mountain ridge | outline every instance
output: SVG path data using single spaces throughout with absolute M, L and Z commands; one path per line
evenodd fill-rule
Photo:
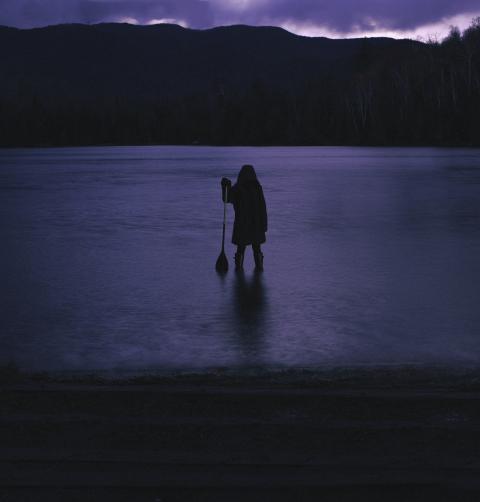
M 407 38 L 398 38 L 381 36 L 377 37 L 357 37 L 335 38 L 324 36 L 310 36 L 298 34 L 290 31 L 283 27 L 271 25 L 260 25 L 256 26 L 244 24 L 221 25 L 208 28 L 192 28 L 173 23 L 162 23 L 143 25 L 145 24 L 134 24 L 126 22 L 102 22 L 93 24 L 81 23 L 67 23 L 48 25 L 40 27 L 22 28 L 0 24 L 0 29 L 19 31 L 36 31 L 61 27 L 69 27 L 73 26 L 88 27 L 96 27 L 109 26 L 116 27 L 127 26 L 136 29 L 153 29 L 167 27 L 194 32 L 211 32 L 235 29 L 256 30 L 270 30 L 285 33 L 294 37 L 305 39 L 347 40 L 362 40 L 366 39 L 385 40 L 406 40 L 421 43 L 420 41 Z
M 202 30 L 190 30 L 177 25 L 140 26 L 124 24 L 101 23 L 94 25 L 70 24 L 30 30 L 21 30 L 0 34 L 0 57 L 4 71 L 4 78 L 0 80 L 0 93 L 6 75 L 25 86 L 32 80 L 40 93 L 62 95 L 67 91 L 61 87 L 67 85 L 69 94 L 92 97 L 96 94 L 116 94 L 123 96 L 135 93 L 148 96 L 187 95 L 208 88 L 212 83 L 219 82 L 235 91 L 250 85 L 256 80 L 263 80 L 271 86 L 283 87 L 318 79 L 331 69 L 326 66 L 335 65 L 333 72 L 341 73 L 341 65 L 349 63 L 366 44 L 373 50 L 379 50 L 391 44 L 403 44 L 392 39 L 340 40 L 300 37 L 280 28 L 254 27 L 239 25 Z M 86 82 L 98 77 L 98 85 L 94 89 Z

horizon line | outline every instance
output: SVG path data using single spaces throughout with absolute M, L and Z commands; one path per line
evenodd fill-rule
M 131 26 L 135 28 L 157 28 L 163 26 L 173 26 L 183 30 L 203 32 L 226 28 L 233 28 L 240 27 L 254 29 L 271 29 L 280 30 L 289 34 L 295 37 L 315 39 L 342 40 L 382 39 L 403 40 L 407 40 L 420 43 L 426 42 L 417 38 L 388 36 L 383 34 L 375 35 L 366 34 L 364 35 L 348 35 L 335 37 L 326 35 L 306 35 L 292 31 L 283 26 L 273 25 L 251 25 L 243 23 L 219 25 L 203 28 L 197 28 L 176 23 L 148 23 L 144 24 L 135 22 L 123 21 L 100 21 L 91 23 L 83 22 L 73 22 L 48 24 L 40 26 L 22 27 L 0 24 L 0 28 L 4 28 L 22 31 L 29 31 L 38 30 L 63 26 L 86 26 L 91 27 L 105 25 Z

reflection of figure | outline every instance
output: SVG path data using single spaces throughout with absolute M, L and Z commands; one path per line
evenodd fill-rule
M 261 244 L 266 241 L 265 233 L 267 230 L 267 214 L 265 201 L 262 187 L 258 181 L 254 168 L 250 165 L 244 165 L 239 172 L 236 184 L 231 187 L 231 181 L 227 178 L 222 178 L 222 197 L 225 203 L 225 192 L 227 192 L 227 201 L 233 204 L 235 212 L 235 218 L 232 239 L 232 243 L 237 245 L 237 251 L 235 255 L 235 262 L 236 270 L 242 270 L 245 250 L 247 245 L 252 245 L 256 269 L 260 272 L 263 268 L 263 255 L 261 251 Z
M 256 270 L 251 278 L 247 279 L 242 269 L 237 274 L 234 289 L 234 310 L 235 320 L 234 324 L 240 346 L 243 346 L 242 351 L 250 364 L 256 363 L 255 361 L 262 353 L 261 342 L 265 336 L 265 310 L 267 305 L 267 301 L 261 273 Z
M 236 313 L 239 321 L 253 325 L 257 324 L 261 320 L 265 302 L 265 294 L 261 276 L 256 270 L 250 281 L 247 282 L 244 272 L 240 271 L 235 282 L 235 303 Z

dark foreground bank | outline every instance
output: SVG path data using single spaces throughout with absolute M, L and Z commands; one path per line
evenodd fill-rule
M 480 387 L 477 372 L 421 372 L 407 368 L 399 370 L 349 371 L 332 373 L 292 372 L 259 375 L 223 374 L 146 377 L 117 381 L 93 378 L 26 377 L 13 370 L 2 371 L 0 391 L 0 500 L 75 500 L 156 501 L 214 500 L 386 500 L 477 500 L 480 493 Z

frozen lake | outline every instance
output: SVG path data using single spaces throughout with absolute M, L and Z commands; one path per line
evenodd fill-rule
M 13 362 L 23 368 L 35 370 L 127 371 L 202 370 L 214 367 L 334 367 L 356 365 L 480 365 L 480 149 L 332 148 L 94 147 L 86 148 L 0 150 L 0 364 Z M 220 250 L 222 215 L 220 177 L 235 178 L 243 163 L 253 163 L 264 189 L 269 217 L 264 274 L 254 274 L 251 248 L 247 249 L 244 276 L 233 272 L 234 245 L 230 244 L 234 208 L 229 207 L 227 232 L 230 272 L 222 278 L 213 269 Z

